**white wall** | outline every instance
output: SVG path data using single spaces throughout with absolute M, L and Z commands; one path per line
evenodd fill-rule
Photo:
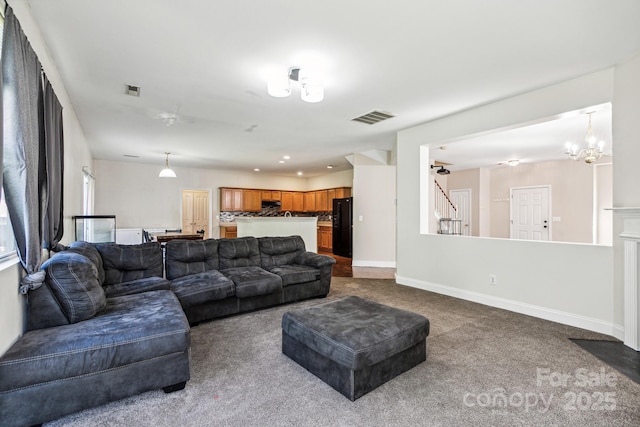
M 67 94 L 54 62 L 39 31 L 32 18 L 27 3 L 13 1 L 11 5 L 29 41 L 37 55 L 63 107 L 64 142 L 65 146 L 64 160 L 65 164 L 64 175 L 64 226 L 65 232 L 62 243 L 73 241 L 74 236 L 71 216 L 82 214 L 82 185 L 83 179 L 82 166 L 92 166 L 92 157 L 88 148 L 84 134 Z M 24 314 L 24 298 L 18 294 L 18 284 L 22 268 L 18 263 L 10 266 L 0 266 L 0 355 L 22 334 Z
M 345 171 L 330 173 L 316 177 L 308 178 L 306 190 L 312 191 L 313 190 L 320 190 L 330 188 L 349 187 L 353 187 L 353 179 L 354 173 L 353 168 Z
M 575 244 L 532 242 L 420 234 L 421 216 L 429 213 L 421 211 L 421 153 L 425 153 L 422 145 L 436 146 L 444 141 L 506 129 L 547 119 L 566 112 L 613 101 L 614 69 L 603 71 L 510 98 L 427 123 L 398 133 L 398 227 L 397 282 L 452 295 L 622 337 L 622 321 L 614 314 L 620 305 L 613 282 L 613 250 L 609 247 Z M 488 285 L 489 274 L 496 274 L 497 286 Z M 613 146 L 620 144 L 617 138 Z
M 353 193 L 353 249 L 352 266 L 389 267 L 395 267 L 396 253 L 396 166 L 382 165 L 359 165 L 357 162 L 354 166 Z

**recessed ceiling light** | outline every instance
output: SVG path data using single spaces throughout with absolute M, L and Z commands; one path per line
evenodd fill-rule
M 282 164 L 286 162 L 283 160 L 279 160 L 278 164 L 279 163 Z
M 298 176 L 302 176 L 303 174 L 303 172 L 302 171 L 298 171 L 297 174 Z
M 288 160 L 290 159 L 290 156 L 289 155 L 285 155 L 284 154 L 283 159 Z
M 259 172 L 261 170 L 258 168 L 254 168 L 255 173 L 256 172 Z
M 327 165 L 328 170 L 329 169 L 332 169 L 334 166 L 330 164 L 331 165 Z

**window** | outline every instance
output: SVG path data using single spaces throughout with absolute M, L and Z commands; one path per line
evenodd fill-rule
M 7 258 L 11 256 L 15 255 L 15 240 L 3 192 L 0 188 L 0 260 Z M 0 4 L 1 9 L 0 12 L 0 53 L 1 53 L 3 29 L 4 25 L 4 18 L 2 15 L 4 12 L 4 0 Z

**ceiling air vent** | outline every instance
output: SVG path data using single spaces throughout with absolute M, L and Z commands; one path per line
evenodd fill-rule
M 375 110 L 368 113 L 358 117 L 352 119 L 352 121 L 355 121 L 367 124 L 373 124 L 395 117 L 394 115 L 389 113 L 377 110 Z
M 139 97 L 140 95 L 140 88 L 139 86 L 126 84 L 126 94 L 133 96 Z

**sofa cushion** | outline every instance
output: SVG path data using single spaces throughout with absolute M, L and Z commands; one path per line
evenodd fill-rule
M 93 318 L 78 323 L 26 332 L 0 359 L 0 393 L 6 391 L 37 384 L 93 374 L 101 371 L 117 369 L 123 366 L 171 354 L 184 352 L 190 345 L 190 332 L 188 323 L 177 299 L 171 291 L 155 291 L 109 299 L 103 311 Z M 96 388 L 105 386 L 96 383 Z
M 235 295 L 235 286 L 233 281 L 223 275 L 217 270 L 209 270 L 204 272 L 192 274 L 176 278 L 171 281 L 171 289 L 177 296 L 183 307 L 189 307 L 210 301 L 221 300 Z
M 154 277 L 143 278 L 127 282 L 103 286 L 107 298 L 157 290 L 170 290 L 170 282 L 162 277 Z
M 286 265 L 278 267 L 272 267 L 267 270 L 281 277 L 283 287 L 286 286 L 319 280 L 320 276 L 320 270 L 315 268 L 301 265 Z
M 90 259 L 76 252 L 64 251 L 56 254 L 42 264 L 42 268 L 45 272 L 45 281 L 42 287 L 48 288 L 42 290 L 37 297 L 31 299 L 29 308 L 30 324 L 40 327 L 50 327 L 70 323 L 74 323 L 91 318 L 103 309 L 107 303 L 104 291 L 99 282 L 97 267 Z M 60 311 L 64 317 L 59 316 Z M 41 307 L 46 309 L 40 310 Z
M 160 244 L 155 241 L 136 245 L 126 245 L 111 243 L 98 243 L 94 245 L 102 257 L 105 271 L 105 280 L 103 285 L 107 285 L 116 284 L 153 276 L 162 277 L 163 273 L 163 258 Z
M 218 250 L 218 241 L 214 239 L 208 239 L 204 240 L 174 240 L 167 242 L 165 247 L 166 277 L 170 280 L 180 277 L 196 273 L 201 273 L 206 271 L 219 269 Z
M 79 253 L 90 259 L 90 260 L 94 262 L 97 268 L 99 279 L 101 285 L 103 284 L 105 279 L 105 275 L 102 257 L 93 244 L 85 241 L 75 241 L 67 246 L 67 250 Z
M 250 266 L 261 267 L 261 261 L 258 240 L 254 237 L 242 237 L 231 239 L 222 239 L 218 241 L 218 250 L 220 270 L 238 267 L 246 267 Z
M 305 252 L 305 247 L 303 239 L 299 236 L 290 236 L 288 237 L 264 237 L 258 238 L 261 260 L 261 266 L 266 269 L 284 265 L 293 264 L 297 256 Z
M 259 267 L 253 266 L 247 267 L 238 267 L 226 269 L 219 271 L 224 275 L 233 281 L 235 285 L 235 293 L 237 298 L 244 298 L 269 294 L 276 292 L 282 289 L 282 280 L 278 275 L 269 272 Z

